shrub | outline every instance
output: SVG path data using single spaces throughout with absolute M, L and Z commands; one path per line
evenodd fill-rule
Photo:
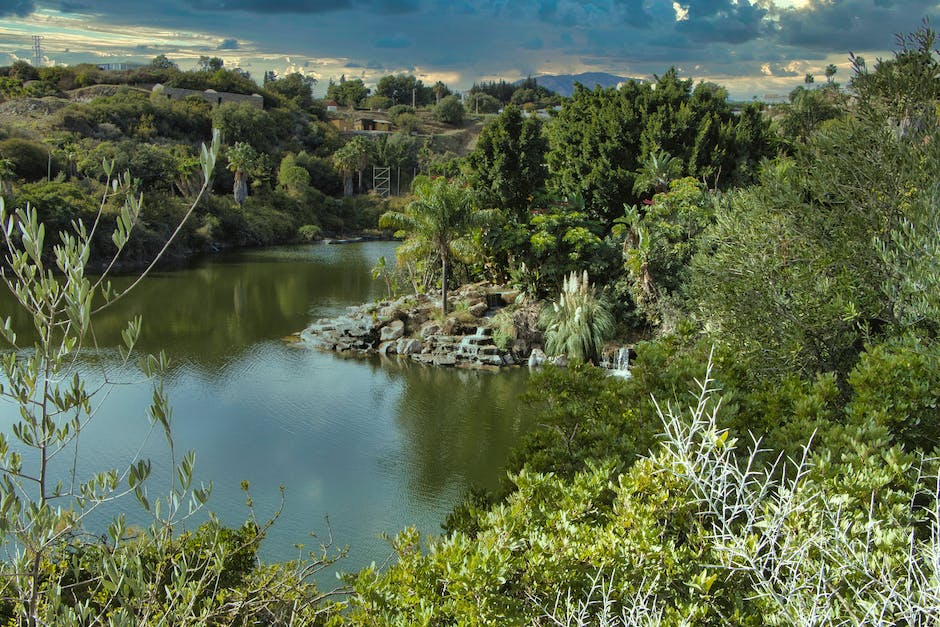
M 318 225 L 307 224 L 302 226 L 298 230 L 298 238 L 306 242 L 310 242 L 318 240 L 322 238 L 322 228 Z
M 15 175 L 19 178 L 29 181 L 37 181 L 46 177 L 49 163 L 49 148 L 40 143 L 21 138 L 13 137 L 0 142 L 0 156 L 12 161 Z
M 458 97 L 452 95 L 443 98 L 434 110 L 435 117 L 442 122 L 456 126 L 462 125 L 465 112 L 463 105 Z
M 585 362 L 598 360 L 603 342 L 611 336 L 614 330 L 614 321 L 607 304 L 596 296 L 594 287 L 589 284 L 586 270 L 580 278 L 574 271 L 564 280 L 558 301 L 543 310 L 541 322 L 545 330 L 545 349 L 551 355 L 565 355 L 570 358 Z

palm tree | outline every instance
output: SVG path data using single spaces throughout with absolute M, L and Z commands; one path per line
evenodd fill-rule
M 654 193 L 661 193 L 668 190 L 670 181 L 681 172 L 681 161 L 672 157 L 667 151 L 659 150 L 650 153 L 640 169 L 636 172 L 637 176 L 634 182 L 634 193 L 642 194 L 652 189 Z
M 397 250 L 399 258 L 416 257 L 436 254 L 441 258 L 442 313 L 446 315 L 448 306 L 447 299 L 448 288 L 447 283 L 448 268 L 451 259 L 468 260 L 476 252 L 471 237 L 472 231 L 487 224 L 493 215 L 492 211 L 473 210 L 473 194 L 469 189 L 456 186 L 442 178 L 432 179 L 421 175 L 413 182 L 413 191 L 417 198 L 408 205 L 404 212 L 390 211 L 383 214 L 379 222 L 380 228 L 393 228 L 397 230 L 396 235 L 406 237 L 405 241 Z
M 357 170 L 359 174 L 359 189 L 362 190 L 362 170 L 368 164 L 371 153 L 371 145 L 368 140 L 360 136 L 354 138 L 334 153 L 333 158 L 333 165 L 343 174 L 344 184 L 344 196 L 352 196 L 353 190 L 352 173 Z
M 244 142 L 237 142 L 234 146 L 228 149 L 227 153 L 228 167 L 234 174 L 233 196 L 239 205 L 243 204 L 247 197 L 247 185 L 249 176 L 256 175 L 260 165 L 260 155 L 251 145 Z

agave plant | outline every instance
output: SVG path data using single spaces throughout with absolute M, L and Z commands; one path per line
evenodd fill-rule
M 614 320 L 607 304 L 603 299 L 597 297 L 594 286 L 589 283 L 588 275 L 585 270 L 580 276 L 577 272 L 573 272 L 565 279 L 557 302 L 553 302 L 551 308 L 544 308 L 540 321 L 545 331 L 545 350 L 550 355 L 565 355 L 569 358 L 587 362 L 597 362 L 603 342 L 612 335 L 614 328 Z

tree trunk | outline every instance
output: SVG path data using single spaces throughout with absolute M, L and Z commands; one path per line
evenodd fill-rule
M 349 173 L 344 175 L 344 196 L 348 197 L 353 195 L 353 181 L 351 173 Z
M 247 177 L 244 172 L 236 169 L 233 191 L 234 197 L 236 202 L 239 206 L 243 205 L 247 197 Z
M 447 262 L 447 257 L 446 253 L 442 253 L 442 260 L 442 314 L 446 317 L 448 309 L 447 290 L 448 292 L 447 279 L 447 273 L 448 269 Z
M 362 178 L 363 180 L 363 172 L 361 168 L 359 171 L 358 169 L 358 191 L 361 195 L 362 192 L 363 184 Z

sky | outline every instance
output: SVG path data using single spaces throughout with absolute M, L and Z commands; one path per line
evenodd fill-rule
M 940 0 L 484 0 L 480 2 L 427 0 L 0 0 L 0 66 L 20 59 L 33 60 L 32 36 L 42 36 L 43 64 L 145 62 L 162 53 L 188 70 L 204 55 L 222 57 L 227 67 L 241 67 L 259 81 L 268 69 L 282 75 L 296 70 L 319 80 L 315 93 L 322 94 L 330 79 L 361 77 L 369 85 L 388 73 L 411 72 L 428 84 L 440 80 L 457 90 L 468 89 L 475 81 L 502 79 L 511 81 L 530 75 L 606 72 L 625 77 L 648 78 L 675 65 L 684 77 L 723 84 L 734 98 L 784 96 L 810 72 L 822 80 L 825 66 L 837 65 L 836 81 L 850 78 L 849 52 L 871 61 L 891 54 L 896 34 L 913 32 L 927 17 L 940 24 Z

